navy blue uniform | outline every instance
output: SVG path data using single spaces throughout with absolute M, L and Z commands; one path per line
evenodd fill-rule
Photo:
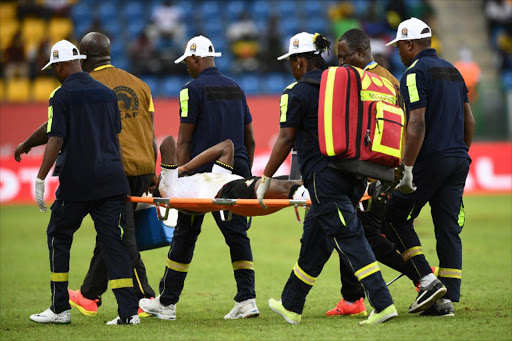
M 246 178 L 251 176 L 250 161 L 244 142 L 244 127 L 252 122 L 252 118 L 248 108 L 243 90 L 231 79 L 221 74 L 216 67 L 204 69 L 198 77 L 184 86 L 180 93 L 180 123 L 186 123 L 195 124 L 190 153 L 191 159 L 203 151 L 227 139 L 231 140 L 234 145 L 234 166 L 233 173 Z M 177 303 L 179 299 L 193 254 L 197 238 L 200 233 L 204 215 L 190 215 L 179 213 L 177 224 L 168 256 L 167 266 L 160 285 L 160 302 L 165 305 Z M 219 212 L 212 213 L 229 247 L 234 274 L 237 285 L 237 293 L 234 299 L 239 302 L 249 299 L 255 298 L 253 260 L 250 241 L 247 235 L 248 226 L 246 217 L 233 215 L 231 221 L 222 221 Z M 196 172 L 210 172 L 214 163 L 199 168 Z
M 52 212 L 47 232 L 51 271 L 52 311 L 59 313 L 70 308 L 68 291 L 69 254 L 74 232 L 79 228 L 84 217 L 89 213 L 94 222 L 109 275 L 111 287 L 117 299 L 119 317 L 124 318 L 137 314 L 138 303 L 133 288 L 130 259 L 122 242 L 123 231 L 118 224 L 129 187 L 121 164 L 117 135 L 122 130 L 116 95 L 104 85 L 94 80 L 85 72 L 71 74 L 52 94 L 50 101 L 48 127 L 48 137 L 57 136 L 63 139 L 60 161 L 59 187 L 56 193 L 56 200 L 51 208 Z
M 393 234 L 404 261 L 411 261 L 421 277 L 431 272 L 431 268 L 426 260 L 418 237 L 414 230 L 413 222 L 425 204 L 430 203 L 437 244 L 437 252 L 439 260 L 439 278 L 448 289 L 445 298 L 458 302 L 460 297 L 460 289 L 462 270 L 462 244 L 459 236 L 464 224 L 463 192 L 471 161 L 464 140 L 464 103 L 468 102 L 467 90 L 462 76 L 453 65 L 437 56 L 435 49 L 426 49 L 416 55 L 411 65 L 406 71 L 401 80 L 401 90 L 408 114 L 413 109 L 426 108 L 425 120 L 426 124 L 425 138 L 413 169 L 413 181 L 418 190 L 410 194 L 405 194 L 395 191 L 389 203 L 387 217 L 388 227 Z
M 288 310 L 301 314 L 305 303 L 305 299 L 335 247 L 340 254 L 341 259 L 350 267 L 367 292 L 368 299 L 378 312 L 390 306 L 393 302 L 367 240 L 364 236 L 363 228 L 355 211 L 354 207 L 363 195 L 365 188 L 365 181 L 350 175 L 344 175 L 328 167 L 328 158 L 320 153 L 318 138 L 318 108 L 319 86 L 303 82 L 293 83 L 286 88 L 281 98 L 281 128 L 296 128 L 295 148 L 298 154 L 299 164 L 305 185 L 308 189 L 313 202 L 305 220 L 299 258 L 292 271 L 281 296 L 283 306 Z M 322 70 L 312 70 L 303 75 L 303 79 L 311 79 L 320 81 Z

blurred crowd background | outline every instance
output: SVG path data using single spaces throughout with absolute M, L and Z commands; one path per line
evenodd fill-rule
M 199 34 L 206 35 L 223 55 L 215 61 L 221 71 L 235 79 L 248 95 L 279 94 L 292 80 L 288 63 L 275 59 L 287 50 L 289 37 L 301 31 L 318 32 L 327 36 L 333 43 L 331 53 L 325 57 L 330 65 L 336 65 L 336 41 L 346 30 L 357 27 L 365 30 L 372 38 L 372 50 L 377 62 L 387 68 L 399 79 L 405 69 L 395 49 L 383 45 L 394 38 L 398 24 L 409 17 L 419 17 L 433 28 L 433 46 L 441 56 L 455 64 L 465 78 L 478 123 L 477 135 L 481 138 L 510 138 L 512 90 L 512 0 L 354 0 L 346 1 L 324 0 L 205 0 L 111 0 L 107 1 L 49 0 L 27 0 L 9 1 L 3 0 L 0 4 L 0 56 L 1 62 L 0 99 L 4 102 L 46 102 L 51 91 L 58 85 L 50 71 L 40 72 L 48 60 L 51 46 L 58 40 L 67 39 L 77 44 L 86 32 L 97 31 L 108 34 L 112 43 L 112 64 L 139 76 L 151 87 L 154 97 L 176 97 L 184 84 L 189 80 L 185 65 L 173 63 L 182 53 L 188 39 Z

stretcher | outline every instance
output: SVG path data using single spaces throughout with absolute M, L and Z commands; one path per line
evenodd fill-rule
M 254 216 L 261 216 L 271 214 L 287 207 L 294 207 L 296 216 L 298 222 L 302 222 L 299 212 L 299 207 L 303 207 L 306 211 L 311 204 L 310 200 L 269 199 L 264 199 L 267 208 L 262 207 L 259 203 L 257 199 L 227 199 L 223 198 L 205 199 L 169 198 L 147 197 L 139 197 L 129 196 L 128 201 L 136 203 L 154 204 L 157 208 L 157 215 L 160 220 L 166 220 L 170 209 L 174 209 L 189 214 L 207 213 L 217 211 L 221 211 L 221 218 L 226 221 L 231 220 L 232 214 L 251 217 Z M 165 209 L 163 214 L 159 208 Z M 228 211 L 227 216 L 223 211 Z

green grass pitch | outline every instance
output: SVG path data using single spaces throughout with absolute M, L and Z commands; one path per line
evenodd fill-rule
M 357 323 L 361 318 L 325 317 L 325 312 L 336 304 L 340 297 L 337 252 L 334 253 L 308 297 L 301 324 L 297 326 L 290 325 L 268 308 L 268 298 L 279 297 L 298 255 L 302 226 L 296 223 L 293 209 L 287 209 L 270 216 L 254 218 L 249 234 L 252 241 L 256 278 L 257 301 L 261 314 L 259 318 L 244 320 L 223 320 L 223 316 L 231 309 L 234 303 L 235 287 L 228 249 L 211 216 L 206 217 L 181 299 L 177 306 L 177 321 L 165 321 L 150 317 L 137 326 L 107 326 L 103 323 L 117 316 L 116 305 L 112 292 L 107 291 L 97 317 L 85 317 L 73 308 L 71 325 L 40 325 L 29 321 L 29 315 L 43 311 L 50 306 L 49 265 L 45 231 L 50 214 L 41 214 L 36 206 L 0 206 L 0 340 L 278 340 L 512 340 L 511 276 L 512 264 L 512 201 L 510 195 L 495 196 L 470 196 L 465 199 L 466 225 L 462 233 L 464 256 L 462 293 L 461 302 L 455 305 L 456 318 L 442 318 L 418 317 L 406 312 L 416 295 L 415 289 L 407 279 L 403 278 L 389 286 L 400 316 L 386 324 L 361 328 Z M 91 221 L 88 217 L 75 236 L 71 255 L 70 288 L 78 289 L 88 268 L 96 236 Z M 432 265 L 437 265 L 432 224 L 428 205 L 423 211 L 416 224 L 427 258 Z M 164 269 L 168 248 L 142 252 L 152 287 L 156 290 Z M 381 266 L 386 282 L 397 276 L 397 272 Z

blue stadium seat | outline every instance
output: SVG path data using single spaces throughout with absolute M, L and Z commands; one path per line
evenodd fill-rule
M 260 93 L 259 78 L 256 74 L 240 74 L 234 78 L 235 80 L 244 91 L 246 95 L 251 95 L 258 94 Z
M 320 33 L 324 35 L 326 35 L 329 33 L 328 30 L 329 21 L 324 17 L 313 17 L 305 22 L 305 27 L 304 27 L 307 32 L 314 33 Z
M 71 8 L 71 17 L 74 23 L 76 24 L 88 19 L 89 19 L 89 22 L 93 16 L 93 11 L 90 6 L 89 3 L 85 2 L 79 2 Z
M 270 74 L 262 76 L 262 84 L 263 82 L 262 91 L 263 93 L 274 94 L 278 94 L 282 93 L 286 86 L 287 86 L 293 81 L 283 73 L 272 73 Z
M 144 18 L 137 18 L 139 19 L 128 22 L 127 29 L 127 37 L 136 37 L 144 30 L 146 26 L 146 22 Z
M 312 18 L 316 16 L 324 16 L 327 11 L 327 5 L 325 1 L 305 1 L 302 6 L 303 14 L 305 18 Z
M 258 18 L 267 19 L 270 15 L 272 5 L 270 1 L 264 0 L 260 0 L 256 1 L 251 1 L 249 6 L 249 10 L 252 14 L 254 18 Z
M 364 0 L 356 0 L 358 1 L 353 1 L 351 2 L 353 6 L 355 15 L 359 17 L 364 17 L 366 14 L 367 13 L 369 4 L 368 1 Z
M 259 32 L 262 33 L 266 31 L 268 23 L 268 17 L 266 16 L 258 16 L 256 17 L 255 17 L 254 21 Z
M 225 25 L 220 17 L 216 16 L 215 16 L 205 21 L 204 21 L 202 26 L 207 37 L 212 38 L 212 37 L 223 36 L 225 35 Z
M 116 55 L 118 56 L 111 55 L 113 65 L 118 68 L 123 70 L 130 71 L 130 66 L 131 66 L 129 61 L 126 57 L 124 53 L 123 55 Z
M 148 8 L 148 6 L 146 6 L 142 3 L 138 1 L 132 1 L 130 2 L 124 3 L 122 6 L 122 11 L 124 15 L 125 20 L 129 21 L 138 18 L 142 17 L 145 18 L 146 16 L 146 11 Z
M 245 6 L 244 5 L 246 2 L 239 0 L 235 0 L 237 1 L 231 1 L 227 3 L 226 9 L 226 13 L 229 20 L 231 21 L 235 20 L 240 17 L 241 13 L 245 10 Z
M 219 49 L 220 52 L 222 52 L 222 56 L 217 58 L 215 58 L 215 63 L 218 68 L 220 72 L 225 73 L 229 72 L 231 67 L 232 59 L 230 54 L 228 50 L 223 50 Z
M 74 35 L 77 39 L 81 39 L 87 32 L 88 34 L 87 30 L 91 27 L 92 23 L 92 19 L 91 17 L 87 17 L 77 21 L 76 22 L 74 18 L 73 21 L 74 28 L 73 26 Z
M 101 2 L 96 8 L 95 14 L 100 18 L 102 23 L 104 23 L 111 20 L 116 20 L 118 15 L 118 7 L 112 3 L 110 2 Z
M 107 33 L 113 37 L 120 37 L 122 33 L 122 26 L 119 21 L 117 17 L 116 17 L 111 20 L 102 23 L 104 29 Z
M 206 22 L 216 17 L 216 18 L 220 17 L 220 12 L 221 14 L 219 3 L 215 1 L 204 1 L 206 2 L 201 2 L 199 6 L 199 10 L 200 15 L 202 18 L 203 22 Z
M 181 88 L 185 85 L 186 81 L 181 77 L 173 76 L 169 76 L 164 79 L 161 84 L 161 95 L 164 97 L 179 97 L 179 95 Z
M 152 94 L 153 97 L 160 97 L 166 95 L 159 89 L 161 89 L 160 84 L 160 82 L 158 78 L 153 76 L 141 76 L 140 78 L 150 87 Z
M 289 39 L 292 36 L 298 33 L 299 33 L 299 22 L 297 18 L 293 16 L 289 16 L 286 20 L 281 20 L 280 22 L 280 26 L 282 34 L 285 38 L 285 39 Z
M 297 2 L 290 0 L 282 0 L 278 2 L 274 5 L 277 5 L 277 11 L 279 15 L 283 18 L 287 18 L 281 22 L 286 21 L 292 18 L 297 18 L 297 13 L 298 15 L 297 8 Z

